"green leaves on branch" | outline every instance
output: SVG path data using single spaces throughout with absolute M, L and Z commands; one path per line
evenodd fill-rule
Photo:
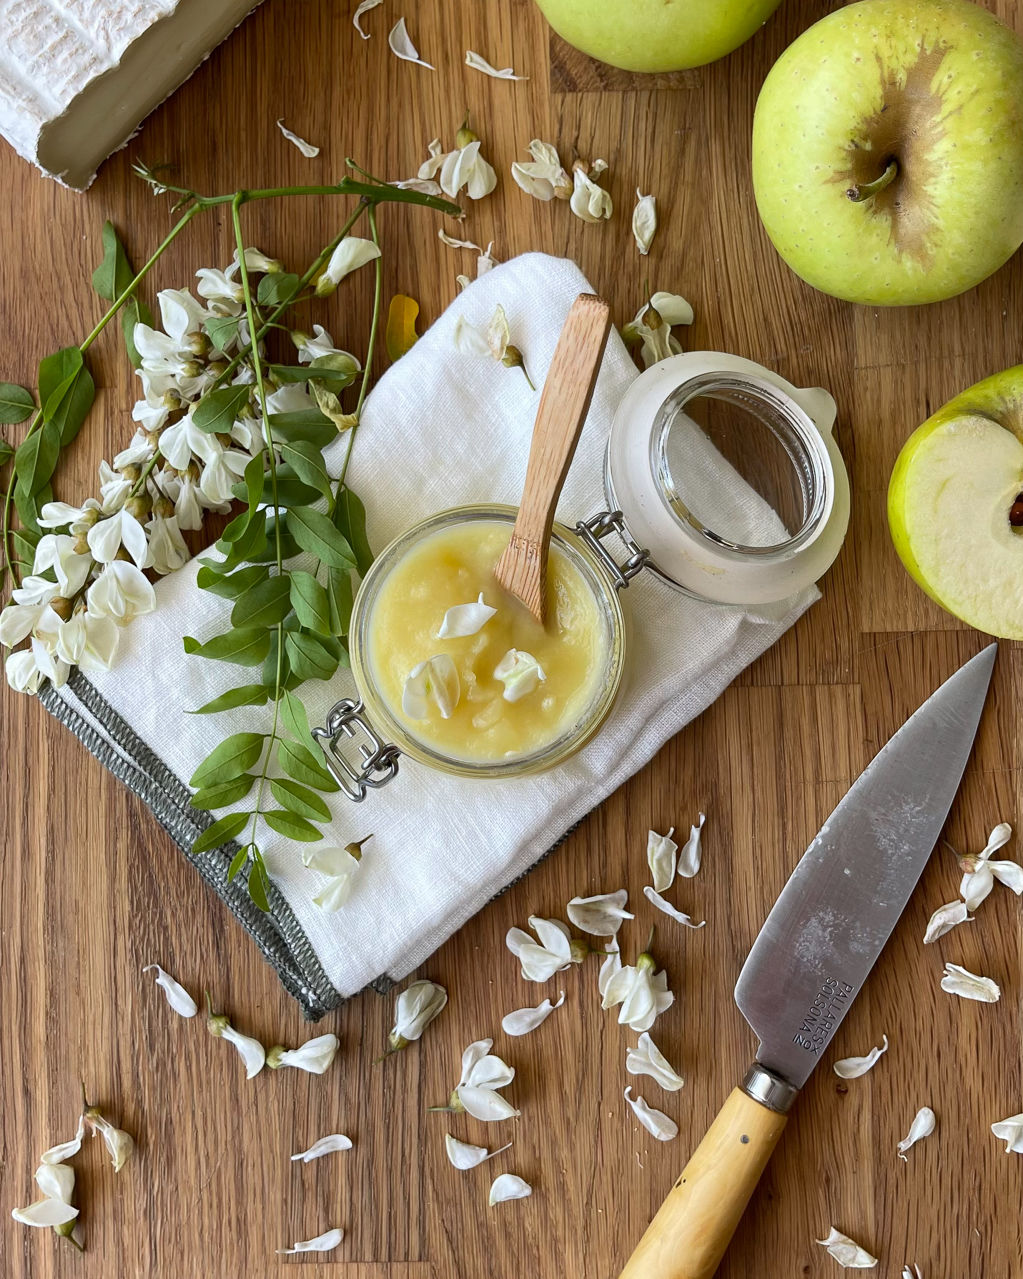
M 286 272 L 274 272 L 263 276 L 260 280 L 257 290 L 257 300 L 261 305 L 270 306 L 290 302 L 299 290 L 300 284 L 299 276 Z
M 203 396 L 192 415 L 192 422 L 198 428 L 209 433 L 229 433 L 233 426 L 243 406 L 248 403 L 251 393 L 251 387 L 245 384 L 217 388 Z
M 219 744 L 206 758 L 193 773 L 189 785 L 197 788 L 234 779 L 254 765 L 261 758 L 265 735 L 260 733 L 242 732 L 232 735 Z
M 36 407 L 35 402 L 30 391 L 23 387 L 16 384 L 4 382 L 0 384 L 0 424 L 16 424 L 24 420 L 34 412 Z
M 308 551 L 328 567 L 350 569 L 356 568 L 356 560 L 352 547 L 327 516 L 313 509 L 300 508 L 289 510 L 286 520 L 288 530 L 302 549 Z
M 131 286 L 135 273 L 111 221 L 105 221 L 102 232 L 103 260 L 92 276 L 93 289 L 104 300 L 115 302 Z M 121 314 L 122 333 L 129 357 L 136 368 L 140 366 L 141 360 L 134 341 L 135 324 L 141 322 L 152 326 L 153 318 L 148 306 L 137 298 L 137 287 L 122 305 Z
M 185 637 L 183 641 L 185 653 L 246 666 L 255 666 L 261 663 L 269 652 L 270 638 L 267 630 L 254 627 L 240 627 L 202 643 L 192 637 Z

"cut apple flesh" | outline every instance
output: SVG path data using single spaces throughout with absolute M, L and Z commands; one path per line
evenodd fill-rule
M 890 497 L 889 514 L 895 546 L 915 579 L 944 607 L 978 629 L 1006 638 L 1023 638 L 1023 528 L 1013 528 L 1009 515 L 1023 489 L 1023 445 L 1013 432 L 985 416 L 968 415 L 935 425 L 918 441 L 911 440 L 897 466 Z

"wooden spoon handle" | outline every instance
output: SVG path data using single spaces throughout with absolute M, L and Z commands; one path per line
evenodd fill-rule
M 709 1279 L 715 1272 L 786 1123 L 786 1116 L 772 1111 L 737 1087 L 728 1098 L 653 1220 L 621 1274 L 620 1279 Z

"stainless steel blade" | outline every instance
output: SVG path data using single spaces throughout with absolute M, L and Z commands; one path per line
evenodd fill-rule
M 860 989 L 901 914 L 937 840 L 959 786 L 973 744 L 987 692 L 997 648 L 993 643 L 945 682 L 891 738 L 850 788 L 799 862 L 770 913 L 747 958 L 735 990 L 736 1003 L 761 1041 L 757 1061 L 796 1087 L 802 1087 Z

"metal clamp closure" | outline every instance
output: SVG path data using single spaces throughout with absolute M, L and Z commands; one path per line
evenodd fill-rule
M 321 747 L 327 767 L 347 797 L 354 802 L 361 802 L 366 796 L 368 788 L 376 789 L 390 782 L 398 773 L 400 749 L 393 744 L 385 742 L 362 715 L 364 706 L 361 700 L 345 699 L 335 704 L 327 715 L 326 726 L 313 728 L 311 734 Z M 339 749 L 340 738 L 355 739 L 357 728 L 367 740 L 358 746 L 363 763 L 357 768 Z
M 577 533 L 606 569 L 614 582 L 616 590 L 626 589 L 631 579 L 638 575 L 650 561 L 649 552 L 641 548 L 629 534 L 621 511 L 601 513 L 587 520 L 578 522 L 575 527 Z M 628 553 L 628 558 L 620 565 L 601 540 L 612 532 L 616 534 Z

